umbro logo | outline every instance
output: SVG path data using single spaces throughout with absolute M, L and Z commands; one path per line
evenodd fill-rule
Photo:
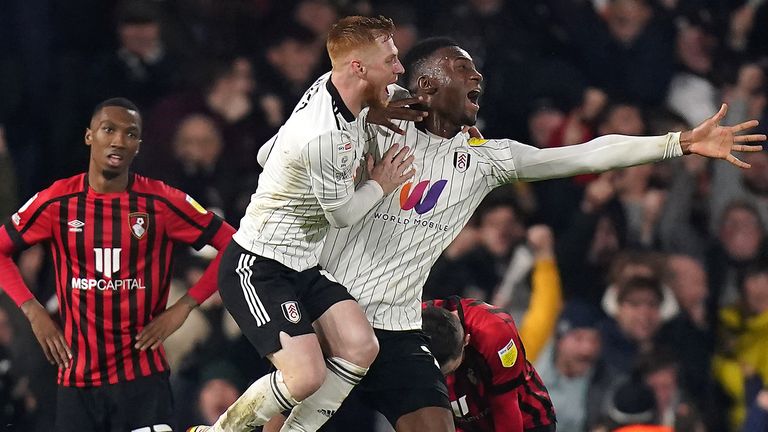
M 81 232 L 83 231 L 83 227 L 85 223 L 77 219 L 76 219 L 69 221 L 67 225 L 70 227 L 68 232 Z

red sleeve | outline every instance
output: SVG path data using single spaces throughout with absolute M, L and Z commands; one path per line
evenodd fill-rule
M 213 294 L 217 289 L 217 278 L 219 265 L 223 253 L 231 238 L 235 232 L 235 228 L 224 222 L 209 244 L 218 250 L 218 253 L 214 260 L 210 263 L 197 283 L 189 289 L 188 294 L 191 297 L 200 305 Z
M 9 237 L 16 251 L 23 250 L 33 245 L 50 239 L 52 235 L 52 221 L 50 209 L 56 201 L 51 199 L 50 188 L 36 194 L 31 198 L 15 213 L 11 216 L 11 220 L 5 226 Z
M 496 395 L 492 395 L 490 398 L 491 412 L 493 417 L 494 431 L 499 432 L 516 432 L 524 430 L 524 423 L 521 409 L 519 403 L 518 390 L 508 391 L 508 392 Z
M 14 250 L 14 246 L 8 234 L 6 227 L 0 227 L 0 286 L 18 306 L 35 297 L 34 296 L 24 282 L 18 268 L 11 258 Z
M 168 237 L 177 242 L 188 244 L 198 250 L 207 244 L 211 244 L 212 240 L 223 225 L 223 220 L 203 207 L 189 195 L 179 190 L 163 184 L 168 212 L 166 223 L 166 233 Z
M 483 356 L 491 370 L 492 376 L 492 385 L 490 392 L 498 394 L 511 390 L 521 385 L 524 379 L 525 364 L 524 351 L 517 330 L 512 321 L 508 322 L 490 312 L 485 313 L 479 325 L 475 324 L 467 330 L 470 334 L 470 342 Z

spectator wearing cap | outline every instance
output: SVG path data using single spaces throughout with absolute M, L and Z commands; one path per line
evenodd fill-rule
M 672 427 L 659 425 L 655 411 L 656 405 L 654 394 L 651 388 L 641 382 L 633 380 L 625 380 L 618 385 L 607 400 L 604 409 L 603 427 L 596 429 L 617 432 L 674 432 Z
M 578 432 L 590 430 L 600 419 L 603 403 L 617 374 L 614 369 L 603 364 L 601 357 L 601 337 L 597 326 L 604 316 L 598 308 L 588 303 L 578 300 L 572 300 L 566 304 L 557 324 L 555 340 L 549 351 L 543 353 L 536 364 L 536 368 L 548 389 L 557 413 L 559 430 Z
M 632 365 L 638 354 L 652 350 L 656 344 L 655 338 L 662 324 L 661 307 L 663 296 L 661 285 L 658 279 L 640 276 L 628 279 L 619 285 L 617 293 L 618 307 L 616 315 L 602 323 L 600 329 L 603 340 L 603 355 L 606 363 L 624 373 L 628 374 Z

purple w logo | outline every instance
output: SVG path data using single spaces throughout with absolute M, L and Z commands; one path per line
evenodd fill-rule
M 431 210 L 436 204 L 438 199 L 448 181 L 443 179 L 436 182 L 431 186 L 424 197 L 424 193 L 431 181 L 425 180 L 418 183 L 411 192 L 412 183 L 408 183 L 404 184 L 400 194 L 400 202 L 402 210 L 409 210 L 413 209 L 419 214 L 423 214 Z

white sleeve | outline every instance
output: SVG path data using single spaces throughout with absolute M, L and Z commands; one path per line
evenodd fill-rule
M 492 176 L 501 183 L 507 183 L 513 181 L 534 181 L 573 176 L 578 174 L 593 173 L 643 164 L 681 156 L 683 153 L 679 142 L 680 132 L 674 132 L 662 136 L 642 137 L 619 135 L 608 135 L 596 138 L 583 144 L 562 147 L 541 149 L 511 140 L 491 140 L 487 141 L 470 139 L 470 145 L 492 164 Z
M 352 140 L 349 133 L 345 131 L 331 131 L 318 137 L 308 144 L 304 150 L 303 159 L 311 180 L 313 192 L 324 211 L 329 222 L 335 227 L 345 227 L 360 221 L 383 197 L 383 189 L 374 181 L 369 180 L 356 190 L 353 177 L 357 163 L 356 154 L 357 143 Z
M 278 134 L 273 135 L 266 143 L 261 146 L 257 153 L 257 161 L 259 165 L 263 168 L 265 165 L 269 156 L 270 155 L 276 141 Z

